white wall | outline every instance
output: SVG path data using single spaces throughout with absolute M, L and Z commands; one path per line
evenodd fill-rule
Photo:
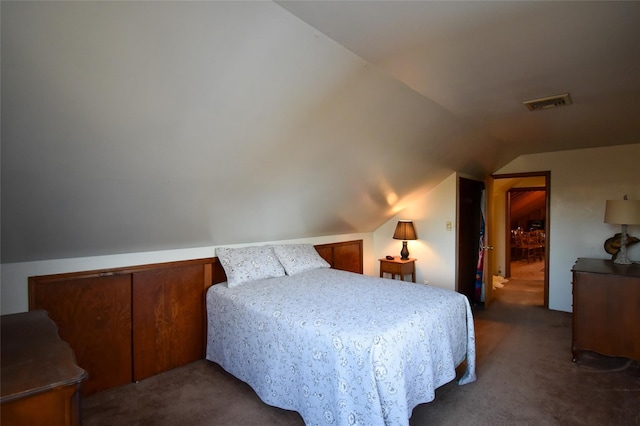
M 213 257 L 215 253 L 215 247 L 204 247 L 200 248 L 185 249 L 88 257 L 2 264 L 0 290 L 1 299 L 0 314 L 6 314 L 28 311 L 28 278 L 34 276 L 112 268 Z M 374 263 L 373 254 L 373 238 L 371 233 L 360 233 L 292 240 L 258 243 L 256 245 L 271 243 L 303 243 L 320 244 L 363 239 L 363 254 L 364 274 L 371 275 L 377 273 L 373 268 Z M 245 245 L 229 245 L 229 247 L 247 246 Z
M 603 245 L 605 240 L 620 231 L 620 227 L 603 223 L 605 203 L 607 199 L 621 199 L 626 193 L 630 199 L 640 199 L 640 144 L 526 155 L 518 158 L 495 173 L 497 174 L 542 171 L 551 170 L 551 180 L 549 229 L 549 309 L 572 312 L 571 269 L 577 257 L 602 258 L 611 258 L 604 250 Z M 631 260 L 640 261 L 640 243 L 629 248 L 628 255 Z M 629 235 L 640 236 L 640 225 L 628 226 Z
M 433 186 L 457 167 L 485 168 L 497 161 L 499 141 L 472 127 L 459 117 L 396 80 L 271 1 L 1 2 L 2 70 L 2 263 L 192 248 L 373 231 L 396 211 L 385 199 L 391 191 L 401 199 L 428 181 Z M 466 147 L 456 156 L 449 153 L 462 143 Z
M 626 194 L 632 199 L 640 199 L 640 169 L 637 163 L 640 158 L 640 144 L 528 155 L 520 157 L 495 173 L 497 174 L 551 171 L 551 180 L 549 286 L 549 309 L 571 312 L 571 268 L 577 257 L 611 258 L 603 249 L 603 242 L 621 229 L 617 226 L 603 223 L 605 200 L 620 199 Z M 456 200 L 457 174 L 453 173 L 438 185 L 415 201 L 372 233 L 339 235 L 298 240 L 288 240 L 283 242 L 308 242 L 317 244 L 363 238 L 364 242 L 364 274 L 376 276 L 380 273 L 378 259 L 388 254 L 399 255 L 402 242 L 392 239 L 396 223 L 401 219 L 413 220 L 419 240 L 408 242 L 411 257 L 416 258 L 416 281 L 423 284 L 426 279 L 430 285 L 455 290 L 456 256 Z M 27 311 L 27 278 L 32 276 L 206 257 L 213 256 L 215 247 L 200 248 L 30 262 L 1 264 L 1 314 Z M 628 249 L 629 259 L 640 261 L 640 243 Z M 640 226 L 634 225 L 628 228 L 629 235 L 640 236 Z M 447 221 L 452 221 L 453 231 L 446 231 Z
M 398 220 L 412 220 L 419 240 L 407 241 L 411 259 L 416 257 L 416 283 L 423 283 L 427 280 L 430 285 L 455 290 L 456 258 L 456 226 L 457 174 L 453 173 L 442 182 L 422 197 L 418 199 L 400 213 L 392 218 L 373 233 L 376 274 L 379 274 L 379 262 L 376 260 L 387 255 L 399 256 L 402 246 L 402 242 L 392 238 Z M 451 222 L 452 228 L 449 232 L 446 228 L 447 222 Z M 408 275 L 404 280 L 409 280 Z

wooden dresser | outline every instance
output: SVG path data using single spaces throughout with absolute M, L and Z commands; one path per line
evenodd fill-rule
M 601 259 L 578 258 L 572 269 L 573 275 L 573 326 L 572 347 L 573 361 L 577 360 L 580 351 L 587 350 L 609 356 L 624 357 L 640 361 L 640 264 L 618 265 L 609 260 Z
M 1 340 L 1 404 L 0 408 L 2 425 L 38 425 L 57 426 L 80 424 L 80 388 L 87 375 L 85 371 L 76 365 L 74 355 L 69 345 L 59 338 L 57 326 L 47 315 L 45 311 L 32 311 L 23 313 L 0 316 Z

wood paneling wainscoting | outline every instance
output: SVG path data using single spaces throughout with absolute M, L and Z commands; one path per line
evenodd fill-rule
M 315 247 L 319 254 L 330 264 L 332 268 L 361 274 L 363 273 L 363 240 L 358 240 L 356 241 L 350 241 L 346 242 L 317 245 Z
M 33 277 L 29 278 L 29 310 L 45 310 L 58 327 L 60 338 L 69 343 L 75 354 L 78 365 L 88 372 L 88 380 L 82 384 L 82 394 L 87 395 L 128 383 L 138 381 L 170 369 L 204 358 L 206 342 L 206 315 L 205 298 L 206 290 L 213 284 L 226 281 L 224 270 L 216 257 L 201 259 Z M 363 273 L 363 240 L 316 245 L 317 252 L 335 268 L 358 273 Z
M 204 354 L 205 331 L 204 292 L 211 282 L 211 266 L 214 258 L 138 266 L 134 267 L 35 277 L 29 278 L 29 310 L 44 309 L 59 327 L 60 337 L 69 343 L 74 351 L 78 364 L 88 372 L 89 377 L 83 385 L 83 394 L 87 395 L 117 386 L 139 380 L 202 358 Z

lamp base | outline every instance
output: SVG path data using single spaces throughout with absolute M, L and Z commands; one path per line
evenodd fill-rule
M 627 258 L 627 244 L 628 240 L 627 229 L 627 225 L 622 225 L 621 239 L 620 244 L 620 249 L 617 254 L 613 262 L 616 264 L 628 265 L 633 263 Z
M 409 258 L 409 253 L 407 243 L 407 241 L 403 241 L 403 244 L 401 252 L 400 251 L 401 256 L 401 260 L 408 260 Z
M 632 261 L 625 257 L 626 258 L 621 258 L 617 257 L 612 263 L 624 265 L 629 265 L 633 263 Z

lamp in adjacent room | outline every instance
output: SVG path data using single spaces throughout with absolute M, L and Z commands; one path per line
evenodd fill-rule
M 627 229 L 627 225 L 631 225 L 640 224 L 640 200 L 628 200 L 626 194 L 623 200 L 607 200 L 606 204 L 604 220 L 605 223 L 621 225 L 621 231 L 620 248 L 614 260 L 615 264 L 629 264 L 633 263 L 627 258 L 627 246 L 628 240 Z
M 410 221 L 403 220 L 398 222 L 392 239 L 402 240 L 403 244 L 401 252 L 401 259 L 405 260 L 409 259 L 409 253 L 407 245 L 407 240 L 416 240 L 417 237 L 413 223 Z

